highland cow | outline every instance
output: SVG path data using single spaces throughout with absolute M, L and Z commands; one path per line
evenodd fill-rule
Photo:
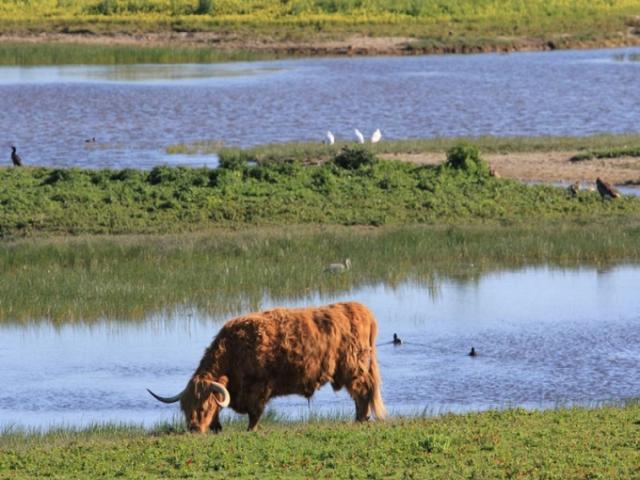
M 166 398 L 149 391 L 156 399 L 166 403 L 180 402 L 189 430 L 203 432 L 208 428 L 216 433 L 222 430 L 219 418 L 220 409 L 229 406 L 236 412 L 249 415 L 248 431 L 254 430 L 269 400 L 274 397 L 295 394 L 309 398 L 323 385 L 329 381 L 335 391 L 345 387 L 355 402 L 356 421 L 367 421 L 372 410 L 377 419 L 384 419 L 385 410 L 380 391 L 381 381 L 376 358 L 375 343 L 377 324 L 371 311 L 361 303 L 349 302 L 314 308 L 288 309 L 280 308 L 235 318 L 226 323 L 205 352 L 200 364 L 185 388 L 180 394 Z

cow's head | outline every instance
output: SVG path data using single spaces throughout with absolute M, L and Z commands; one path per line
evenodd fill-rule
M 147 389 L 152 396 L 165 403 L 172 403 L 180 401 L 182 411 L 185 415 L 187 426 L 190 432 L 206 432 L 219 410 L 226 407 L 230 404 L 230 395 L 225 386 L 227 381 L 226 377 L 219 379 L 221 381 L 213 381 L 210 375 L 199 375 L 195 374 L 191 379 L 184 390 L 180 393 L 172 397 L 162 397 Z

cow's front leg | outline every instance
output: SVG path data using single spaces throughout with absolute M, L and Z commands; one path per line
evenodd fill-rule
M 222 430 L 222 426 L 219 420 L 219 412 L 216 412 L 209 426 L 209 429 L 214 433 L 220 433 Z
M 264 410 L 264 405 L 259 405 L 252 409 L 249 413 L 249 420 L 248 431 L 255 431 L 260 418 Z

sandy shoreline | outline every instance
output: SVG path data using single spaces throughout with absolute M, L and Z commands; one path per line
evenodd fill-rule
M 576 181 L 583 183 L 594 182 L 596 178 L 600 177 L 611 183 L 618 184 L 640 184 L 640 158 L 634 157 L 625 157 L 574 162 L 568 161 L 577 151 L 559 152 L 531 152 L 500 154 L 483 154 L 483 158 L 504 178 L 510 178 L 525 181 L 555 182 L 572 183 Z M 389 159 L 395 159 L 417 163 L 435 165 L 443 162 L 447 155 L 443 153 L 426 153 L 422 154 L 385 154 L 380 156 Z
M 631 31 L 607 38 L 587 40 L 577 39 L 570 36 L 556 36 L 551 39 L 520 37 L 498 37 L 478 43 L 451 40 L 447 41 L 421 42 L 418 38 L 404 37 L 368 36 L 355 34 L 338 39 L 326 38 L 321 35 L 295 39 L 281 39 L 263 35 L 250 36 L 237 33 L 197 32 L 171 32 L 121 33 L 93 33 L 85 32 L 71 33 L 49 32 L 26 34 L 0 34 L 0 46 L 4 43 L 64 43 L 98 45 L 129 45 L 135 47 L 192 47 L 209 48 L 224 52 L 246 51 L 281 56 L 352 56 L 402 55 L 461 53 L 474 53 L 530 51 L 538 51 L 562 49 L 610 48 L 640 45 L 640 34 Z

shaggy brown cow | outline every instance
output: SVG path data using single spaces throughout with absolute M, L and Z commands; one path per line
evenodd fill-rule
M 164 398 L 149 391 L 155 398 L 166 403 L 180 402 L 189 430 L 204 432 L 208 428 L 218 433 L 222 428 L 218 418 L 220 409 L 229 406 L 237 412 L 249 414 L 249 430 L 254 430 L 270 398 L 291 394 L 299 394 L 309 398 L 323 385 L 330 381 L 334 391 L 346 387 L 355 403 L 357 421 L 367 421 L 371 409 L 378 419 L 384 418 L 385 410 L 380 391 L 381 380 L 376 358 L 375 343 L 377 324 L 371 311 L 361 303 L 349 302 L 315 308 L 289 309 L 280 308 L 236 318 L 227 322 L 207 349 L 197 369 L 184 390 L 174 397 Z

